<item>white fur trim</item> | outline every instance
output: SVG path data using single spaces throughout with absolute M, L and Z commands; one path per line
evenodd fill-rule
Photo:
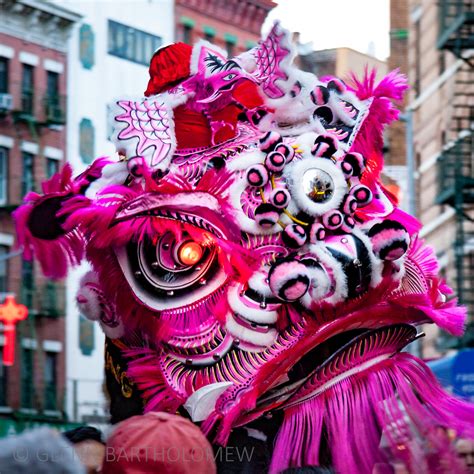
M 263 164 L 266 155 L 258 149 L 252 149 L 241 153 L 230 161 L 227 164 L 226 168 L 230 171 L 235 171 L 242 170 L 246 171 L 250 166 L 257 164 Z
M 314 254 L 320 262 L 327 273 L 333 276 L 335 283 L 334 293 L 328 298 L 324 301 L 331 304 L 336 304 L 346 299 L 348 293 L 347 282 L 347 277 L 343 270 L 342 264 L 335 259 L 323 245 L 319 244 L 308 245 L 310 252 Z
M 267 282 L 269 268 L 267 265 L 265 268 L 260 270 L 256 272 L 249 278 L 248 285 L 251 289 L 266 297 L 271 297 L 274 295 L 271 291 Z
M 352 234 L 356 237 L 360 239 L 368 249 L 368 253 L 371 263 L 372 270 L 371 273 L 371 281 L 370 286 L 374 288 L 380 284 L 382 280 L 382 274 L 384 263 L 379 259 L 375 255 L 373 251 L 372 244 L 369 237 L 359 229 L 357 227 L 352 230 Z
M 258 346 L 265 347 L 269 346 L 274 343 L 277 337 L 277 331 L 272 328 L 268 332 L 264 333 L 257 332 L 242 326 L 234 319 L 232 315 L 228 315 L 226 322 L 226 328 L 233 337 L 252 344 Z
M 226 60 L 227 58 L 227 52 L 221 48 L 201 38 L 193 47 L 190 64 L 191 75 L 194 75 L 198 73 L 199 59 L 201 54 L 201 50 L 204 48 L 216 53 L 221 56 Z
M 94 271 L 89 271 L 83 275 L 80 281 L 80 287 L 76 295 L 76 300 L 77 306 L 81 314 L 91 321 L 99 321 L 102 311 L 97 292 L 92 289 L 90 285 L 99 285 L 97 275 Z
M 236 313 L 248 320 L 260 324 L 272 324 L 276 322 L 278 318 L 278 314 L 277 311 L 272 311 L 261 309 L 247 307 L 239 297 L 239 287 L 235 286 L 228 289 L 228 302 L 231 309 Z
M 309 274 L 311 278 L 311 286 L 308 292 L 302 297 L 301 301 L 305 306 L 309 308 L 313 302 L 322 301 L 328 293 L 330 289 L 330 279 L 326 271 L 322 268 L 309 268 Z
M 106 336 L 112 339 L 115 339 L 123 336 L 125 332 L 122 322 L 120 321 L 118 326 L 114 327 L 113 328 L 106 325 L 101 321 L 99 323 L 102 330 Z
M 102 173 L 100 178 L 92 182 L 90 186 L 86 190 L 85 196 L 90 199 L 96 199 L 98 193 L 108 186 L 116 184 L 123 184 L 126 180 L 128 176 L 128 170 L 126 161 L 121 161 L 108 164 L 102 169 Z
M 338 208 L 347 191 L 347 185 L 342 171 L 329 159 L 312 157 L 290 163 L 284 170 L 284 175 L 289 185 L 289 189 L 292 196 L 297 203 L 300 209 L 311 215 L 324 215 L 327 211 Z M 305 172 L 312 169 L 319 169 L 325 172 L 332 178 L 334 186 L 334 191 L 332 196 L 327 202 L 319 203 L 313 202 L 304 192 L 302 185 L 302 180 Z
M 250 73 L 254 73 L 256 69 L 257 66 L 254 54 L 255 54 L 255 49 L 250 50 L 243 53 L 234 58 L 241 66 L 246 72 Z

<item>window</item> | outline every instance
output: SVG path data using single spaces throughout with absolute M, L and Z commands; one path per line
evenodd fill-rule
M 204 39 L 210 42 L 213 42 L 215 35 L 210 33 L 205 33 L 204 35 Z
M 224 44 L 226 45 L 226 50 L 229 58 L 234 56 L 234 43 L 228 41 Z
M 33 306 L 33 302 L 34 280 L 34 272 L 33 263 L 30 261 L 23 260 L 22 265 L 22 291 L 21 300 L 24 305 L 26 305 L 30 310 Z
M 50 178 L 55 174 L 59 172 L 59 168 L 60 162 L 59 160 L 50 158 L 46 158 L 46 173 L 48 178 Z
M 46 93 L 44 105 L 46 118 L 48 122 L 52 122 L 56 124 L 62 124 L 65 120 L 65 108 L 61 101 L 61 98 L 59 92 L 59 86 L 60 74 L 51 71 L 47 71 L 47 76 Z
M 11 249 L 8 246 L 0 245 L 0 293 L 6 293 L 8 290 L 8 261 L 6 257 Z
M 8 148 L 0 147 L 0 205 L 5 205 L 8 200 Z
M 7 367 L 3 365 L 2 360 L 2 355 L 0 350 L 0 406 L 7 406 L 7 385 L 8 381 L 7 376 Z
M 59 74 L 55 72 L 49 71 L 47 71 L 47 96 L 50 98 L 55 98 L 59 96 Z
M 34 351 L 28 348 L 22 348 L 21 369 L 21 408 L 34 408 L 34 383 L 33 385 L 34 377 Z
M 137 63 L 143 63 L 151 59 L 150 51 L 148 49 L 148 43 L 145 34 L 142 32 L 137 32 L 134 43 L 134 48 L 136 49 L 132 53 L 136 59 Z
M 445 51 L 441 50 L 439 51 L 438 52 L 438 71 L 439 75 L 443 74 L 443 73 L 446 69 L 446 60 Z
M 212 27 L 205 25 L 204 24 L 203 29 L 204 39 L 212 43 L 216 35 L 216 30 Z
M 8 93 L 8 78 L 9 62 L 8 58 L 0 57 L 0 93 Z
M 27 64 L 23 64 L 22 83 L 21 108 L 24 113 L 29 115 L 33 115 L 34 111 L 34 67 Z
M 415 23 L 414 27 L 415 29 L 415 69 L 414 88 L 415 96 L 419 96 L 421 89 L 421 19 L 418 19 Z
M 53 352 L 46 352 L 45 357 L 44 386 L 45 390 L 44 397 L 44 408 L 47 410 L 55 410 L 57 407 L 56 401 L 57 381 L 57 369 L 56 371 L 57 354 Z
M 224 33 L 224 37 L 225 45 L 227 51 L 228 57 L 230 57 L 234 56 L 235 52 L 235 47 L 237 44 L 238 40 L 237 36 L 234 35 L 229 33 Z
M 128 26 L 109 20 L 108 25 L 108 53 L 117 57 L 148 66 L 150 60 L 153 54 L 162 44 L 162 38 Z
M 23 196 L 34 189 L 34 155 L 30 153 L 23 152 L 22 157 L 23 161 L 22 180 L 22 196 Z
M 187 44 L 191 44 L 192 42 L 192 33 L 193 29 L 191 26 L 187 25 L 183 25 L 183 42 Z

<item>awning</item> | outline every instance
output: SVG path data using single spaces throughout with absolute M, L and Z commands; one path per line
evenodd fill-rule
M 444 387 L 453 394 L 468 400 L 474 403 L 474 349 L 464 349 L 453 355 L 429 362 L 428 365 Z

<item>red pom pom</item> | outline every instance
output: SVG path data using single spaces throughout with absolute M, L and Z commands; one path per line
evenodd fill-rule
M 192 51 L 192 47 L 184 43 L 175 43 L 158 50 L 152 57 L 149 70 L 150 78 L 147 88 L 144 94 L 147 96 L 154 95 L 172 87 L 182 80 L 190 77 L 190 62 Z

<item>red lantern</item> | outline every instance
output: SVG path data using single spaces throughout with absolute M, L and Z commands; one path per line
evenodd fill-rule
M 6 366 L 12 366 L 14 362 L 16 324 L 18 321 L 26 319 L 28 312 L 27 307 L 21 304 L 16 303 L 14 296 L 8 295 L 5 299 L 4 304 L 0 305 L 0 320 L 4 325 L 4 330 L 5 342 L 3 350 L 3 364 Z

